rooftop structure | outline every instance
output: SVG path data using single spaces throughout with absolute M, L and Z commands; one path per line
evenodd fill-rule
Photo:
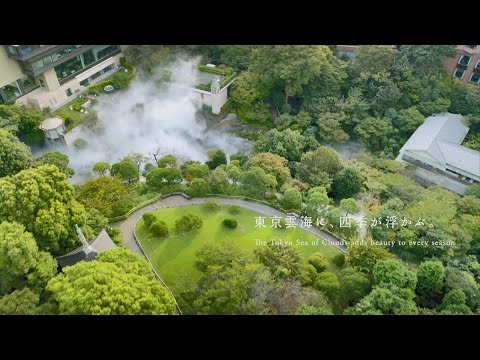
M 450 187 L 435 180 L 442 176 L 455 181 L 458 183 L 451 186 L 451 190 L 459 193 L 463 193 L 465 187 L 475 182 L 480 182 L 480 152 L 471 149 L 461 145 L 469 130 L 465 120 L 462 115 L 448 113 L 439 113 L 429 117 L 423 123 L 408 140 L 402 148 L 396 160 L 401 162 L 405 162 L 431 172 L 436 176 L 429 177 L 429 181 L 442 185 L 448 188 Z
M 75 264 L 80 261 L 91 261 L 95 259 L 97 253 L 116 248 L 115 243 L 111 239 L 104 228 L 97 237 L 89 243 L 88 243 L 83 234 L 80 228 L 76 224 L 76 230 L 79 237 L 82 243 L 82 246 L 76 249 L 65 255 L 55 258 L 60 266 L 61 267 L 71 266 Z

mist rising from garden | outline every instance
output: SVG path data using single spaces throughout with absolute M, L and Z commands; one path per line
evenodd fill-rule
M 229 155 L 240 150 L 248 150 L 250 146 L 248 142 L 232 135 L 221 129 L 209 129 L 205 119 L 199 111 L 199 105 L 194 104 L 188 91 L 174 84 L 180 84 L 193 86 L 195 82 L 193 69 L 197 66 L 195 61 L 174 63 L 171 85 L 163 85 L 160 90 L 153 81 L 136 81 L 125 91 L 99 97 L 99 102 L 92 107 L 98 114 L 98 124 L 92 129 L 82 126 L 77 129 L 78 133 L 73 137 L 87 140 L 87 146 L 83 149 L 78 149 L 72 146 L 67 150 L 61 149 L 69 156 L 70 166 L 76 171 L 72 182 L 78 182 L 92 175 L 92 167 L 96 162 L 103 161 L 113 164 L 131 152 L 139 152 L 149 156 L 154 163 L 153 154 L 159 149 L 158 158 L 166 154 L 172 154 L 181 160 L 186 158 L 203 162 L 207 159 L 207 150 L 220 147 Z

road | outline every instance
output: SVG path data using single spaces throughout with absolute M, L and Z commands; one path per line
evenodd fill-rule
M 112 224 L 112 226 L 120 228 L 125 246 L 134 252 L 143 255 L 134 238 L 134 231 L 136 224 L 143 214 L 143 213 L 159 209 L 202 204 L 210 200 L 217 200 L 223 204 L 228 205 L 238 205 L 243 208 L 257 212 L 270 217 L 277 216 L 285 218 L 287 214 L 269 206 L 244 200 L 237 199 L 210 197 L 187 199 L 180 195 L 172 195 L 172 196 L 162 199 L 135 212 L 130 217 L 123 221 Z M 297 228 L 310 233 L 330 243 L 344 253 L 347 253 L 346 246 L 339 244 L 339 241 L 327 233 L 315 227 L 305 228 L 301 226 L 301 219 L 296 219 L 295 221 Z

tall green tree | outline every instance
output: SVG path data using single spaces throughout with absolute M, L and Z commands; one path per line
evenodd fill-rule
M 411 290 L 402 291 L 394 287 L 388 288 L 377 286 L 366 296 L 354 306 L 352 313 L 360 315 L 414 315 L 418 314 L 418 310 L 413 299 Z
M 414 72 L 420 75 L 428 75 L 434 73 L 440 69 L 444 60 L 449 57 L 454 57 L 456 53 L 454 45 L 401 45 L 397 54 L 396 57 L 400 58 L 404 57 L 407 60 Z
M 223 164 L 227 165 L 227 160 L 225 152 L 221 149 L 214 149 L 208 151 L 208 160 L 205 164 L 212 170 L 217 168 L 219 165 Z
M 20 290 L 16 290 L 11 293 L 0 298 L 0 315 L 35 315 L 37 312 L 37 305 L 39 302 L 39 295 L 26 287 Z
M 126 255 L 124 250 L 114 249 L 98 255 L 95 261 L 89 262 L 81 262 L 63 269 L 63 271 L 49 282 L 46 288 L 52 295 L 53 299 L 57 302 L 61 314 L 90 315 L 110 315 L 175 314 L 175 300 L 163 285 L 155 279 L 153 272 L 145 273 L 149 266 L 144 259 L 137 255 L 133 256 Z
M 113 212 L 115 204 L 123 199 L 127 193 L 128 189 L 126 185 L 117 177 L 107 177 L 103 176 L 98 178 L 88 180 L 79 186 L 76 195 L 79 202 L 87 208 L 93 208 L 101 212 L 101 214 L 108 218 L 113 216 Z
M 224 170 L 219 168 L 212 171 L 210 173 L 208 177 L 208 183 L 210 191 L 213 193 L 223 194 L 227 192 L 229 187 L 228 175 Z
M 332 143 L 343 143 L 349 141 L 349 135 L 342 129 L 342 125 L 345 123 L 346 117 L 344 113 L 340 112 L 334 113 L 330 112 L 326 112 L 318 115 L 316 122 L 318 129 L 318 135 L 321 140 Z
M 25 231 L 25 227 L 17 223 L 2 222 L 0 225 L 0 276 L 2 280 L 0 283 L 0 294 L 3 295 L 10 293 L 13 289 L 20 289 L 25 286 L 29 286 L 33 290 L 37 292 L 42 291 L 46 284 L 56 273 L 57 267 L 57 263 L 48 253 L 39 251 L 37 244 L 31 233 Z
M 302 205 L 302 196 L 300 192 L 295 188 L 290 188 L 285 191 L 282 203 L 284 208 L 288 210 L 294 209 L 296 210 L 300 210 Z
M 286 100 L 290 96 L 296 95 L 302 92 L 303 87 L 320 75 L 331 51 L 327 46 L 313 45 L 273 45 L 269 46 L 262 46 L 253 50 L 253 58 L 249 70 L 257 75 L 266 88 L 280 87 L 284 92 Z
M 69 160 L 68 156 L 64 154 L 57 151 L 52 152 L 48 152 L 43 154 L 39 157 L 34 160 L 33 166 L 36 167 L 43 165 L 49 164 L 57 166 L 61 172 L 65 173 L 69 177 L 74 176 L 74 170 L 68 166 Z
M 355 58 L 353 66 L 354 66 L 354 70 L 358 73 L 364 73 L 375 74 L 388 72 L 392 63 L 393 57 L 393 50 L 390 46 L 386 45 L 362 45 L 357 49 Z
M 82 227 L 86 221 L 86 212 L 83 206 L 75 200 L 74 189 L 65 176 L 55 165 L 44 165 L 39 167 L 21 171 L 15 175 L 5 178 L 0 178 L 0 221 L 18 222 L 25 226 L 25 230 L 32 233 L 36 240 L 40 250 L 50 252 L 55 256 L 64 254 L 76 248 L 80 243 L 75 230 L 75 224 Z
M 390 259 L 385 260 L 381 260 L 376 263 L 373 272 L 374 278 L 376 283 L 380 285 L 393 285 L 401 289 L 407 288 L 413 291 L 416 288 L 417 280 L 416 274 L 407 268 L 405 264 L 400 260 Z
M 340 272 L 338 276 L 340 283 L 340 298 L 344 306 L 351 306 L 356 303 L 366 295 L 367 295 L 371 287 L 370 285 L 370 281 L 364 273 L 357 271 L 351 267 L 347 267 Z
M 370 245 L 370 239 L 367 238 L 366 241 L 367 245 L 351 246 L 348 247 L 349 254 L 348 255 L 348 264 L 354 268 L 367 274 L 371 274 L 373 270 L 378 261 L 383 260 L 389 259 L 393 257 L 385 248 L 378 246 Z
M 299 161 L 306 145 L 306 141 L 304 136 L 299 133 L 301 132 L 288 129 L 280 132 L 276 129 L 269 131 L 265 137 L 256 142 L 254 149 L 256 153 L 263 153 L 268 152 L 273 153 L 285 158 L 290 162 Z
M 341 162 L 336 152 L 321 145 L 317 150 L 306 153 L 302 155 L 300 163 L 297 166 L 297 177 L 313 186 L 320 186 L 329 187 L 333 177 L 342 167 Z
M 110 171 L 111 175 L 119 177 L 122 180 L 128 183 L 135 182 L 133 181 L 138 181 L 139 177 L 139 171 L 136 164 L 129 160 L 124 160 L 117 163 L 112 164 Z
M 16 174 L 18 172 L 31 166 L 33 161 L 32 153 L 29 147 L 18 140 L 16 136 L 3 129 L 0 129 L 0 177 L 3 177 Z
M 357 136 L 359 141 L 374 151 L 379 151 L 383 150 L 387 146 L 390 134 L 392 130 L 390 122 L 385 118 L 379 118 L 369 117 L 358 123 L 358 125 L 354 129 L 354 131 Z
M 346 166 L 336 174 L 333 180 L 332 188 L 336 196 L 340 198 L 346 198 L 353 197 L 357 194 L 363 189 L 366 178 L 356 167 Z
M 183 180 L 180 169 L 176 167 L 171 167 L 169 168 L 165 167 L 163 168 L 158 168 L 154 169 L 149 173 L 147 174 L 146 181 L 147 185 L 152 187 L 156 189 L 162 189 L 163 187 L 170 186 L 175 184 L 179 184 Z
M 302 272 L 302 257 L 296 248 L 292 246 L 280 246 L 271 241 L 264 246 L 260 246 L 255 249 L 254 253 L 259 262 L 267 267 L 275 278 L 291 278 L 295 279 L 299 278 Z
M 264 153 L 259 153 L 255 154 L 249 159 L 245 165 L 247 169 L 254 166 L 257 166 L 261 168 L 268 174 L 274 175 L 277 181 L 279 187 L 286 183 L 290 178 L 291 175 L 288 166 L 288 160 L 282 156 L 268 152 Z

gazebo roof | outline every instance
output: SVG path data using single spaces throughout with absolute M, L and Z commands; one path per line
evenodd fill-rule
M 61 126 L 64 125 L 64 119 L 60 117 L 51 117 L 42 121 L 42 122 L 39 127 L 41 130 L 46 131 L 52 130 L 56 129 Z

